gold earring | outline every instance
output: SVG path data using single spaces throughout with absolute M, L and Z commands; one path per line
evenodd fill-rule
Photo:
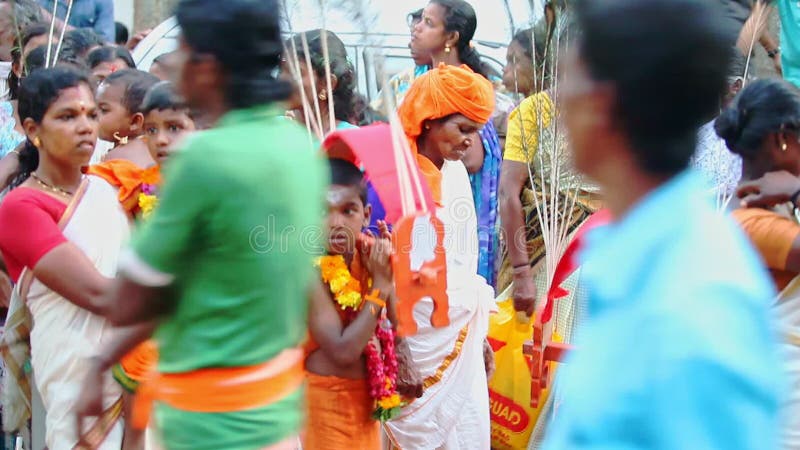
M 39 137 L 37 135 L 33 140 L 33 145 L 38 149 L 40 146 L 41 148 L 41 141 Z
M 781 147 L 781 150 L 784 152 L 786 152 L 788 147 L 786 142 L 784 142 Z
M 327 94 L 326 90 L 322 90 L 319 94 L 318 96 L 319 100 L 323 101 L 327 100 Z
M 127 136 L 125 137 L 121 137 L 119 136 L 119 132 L 115 132 L 113 135 L 114 139 L 118 142 L 119 145 L 127 145 L 129 140 Z
M 451 51 L 451 47 L 448 45 L 446 45 L 445 49 L 445 53 L 450 53 Z

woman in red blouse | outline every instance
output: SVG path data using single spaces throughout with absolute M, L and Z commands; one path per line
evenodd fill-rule
M 120 252 L 129 234 L 127 217 L 118 203 L 116 190 L 100 178 L 82 175 L 82 167 L 88 164 L 96 144 L 98 125 L 95 101 L 87 76 L 68 68 L 57 67 L 34 72 L 21 84 L 18 109 L 27 138 L 26 148 L 20 153 L 20 171 L 11 182 L 12 190 L 0 205 L 0 251 L 15 285 L 2 346 L 4 359 L 13 378 L 22 382 L 28 376 L 22 368 L 29 352 L 37 387 L 42 396 L 46 412 L 46 443 L 51 450 L 72 449 L 79 441 L 74 410 L 80 385 L 88 370 L 89 360 L 97 354 L 102 343 L 110 338 L 111 328 L 100 315 L 103 296 L 110 286 Z M 104 406 L 107 416 L 82 430 L 83 435 L 95 438 L 91 448 L 120 450 L 122 441 L 122 428 L 117 419 L 120 414 L 120 388 L 109 376 L 105 388 Z M 21 424 L 29 413 L 23 400 L 4 409 L 4 418 Z M 26 395 L 24 389 L 12 387 L 10 394 Z

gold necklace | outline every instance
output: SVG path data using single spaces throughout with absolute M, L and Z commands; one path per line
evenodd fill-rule
M 52 192 L 69 197 L 73 196 L 73 192 L 54 186 L 44 181 L 33 171 L 30 176 L 42 187 Z

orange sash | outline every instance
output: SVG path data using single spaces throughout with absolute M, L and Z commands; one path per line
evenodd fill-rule
M 215 368 L 200 369 L 192 372 L 170 374 L 154 373 L 138 387 L 134 404 L 132 422 L 135 429 L 144 429 L 148 424 L 153 401 L 160 401 L 178 410 L 206 413 L 216 413 L 240 411 L 262 407 L 279 400 L 296 391 L 304 381 L 302 349 L 293 348 L 285 350 L 274 358 L 262 364 L 247 367 Z
M 131 161 L 118 159 L 114 159 L 98 164 L 90 166 L 85 169 L 85 173 L 101 177 L 113 186 L 118 188 L 118 198 L 124 209 L 130 213 L 134 212 L 138 207 L 138 194 L 143 183 L 157 185 L 161 184 L 161 176 L 159 166 L 155 166 L 145 169 L 141 168 Z
M 120 360 L 120 364 L 126 375 L 133 380 L 139 382 L 145 379 L 149 373 L 155 370 L 158 359 L 158 349 L 154 340 L 148 340 L 138 345 Z

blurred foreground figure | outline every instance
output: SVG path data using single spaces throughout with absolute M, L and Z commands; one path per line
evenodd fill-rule
M 589 316 L 577 339 L 575 352 L 564 368 L 560 400 L 545 448 L 706 449 L 771 449 L 776 448 L 779 372 L 775 338 L 768 317 L 768 308 L 775 293 L 760 261 L 731 220 L 717 213 L 698 176 L 686 170 L 695 146 L 697 128 L 717 112 L 719 96 L 725 86 L 729 44 L 712 3 L 695 0 L 591 0 L 576 4 L 577 24 L 583 33 L 568 60 L 562 89 L 565 119 L 574 150 L 575 167 L 599 183 L 616 222 L 589 232 L 583 257 L 583 277 L 589 293 Z
M 278 1 L 227 0 L 222 10 L 217 0 L 181 0 L 176 15 L 182 34 L 177 56 L 178 89 L 190 108 L 200 110 L 215 126 L 190 138 L 172 160 L 154 213 L 136 232 L 130 249 L 120 263 L 120 275 L 104 314 L 117 325 L 136 325 L 119 330 L 130 335 L 126 346 L 119 346 L 113 354 L 103 354 L 94 370 L 100 373 L 149 336 L 136 331 L 157 320 L 158 373 L 142 381 L 137 391 L 133 414 L 134 427 L 147 425 L 149 402 L 157 402 L 153 420 L 167 450 L 239 450 L 295 448 L 302 419 L 303 352 L 298 347 L 306 335 L 307 287 L 312 275 L 312 253 L 302 247 L 303 230 L 320 230 L 323 192 L 328 176 L 304 129 L 283 117 L 283 108 L 276 103 L 289 97 L 291 85 L 276 78 L 282 50 Z M 84 386 L 82 414 L 91 414 L 91 386 Z

